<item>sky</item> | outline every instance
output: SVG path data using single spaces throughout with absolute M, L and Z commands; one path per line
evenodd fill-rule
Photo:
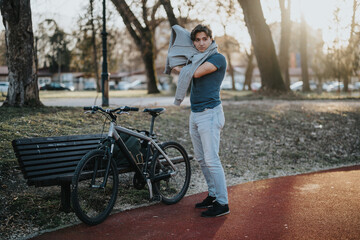
M 322 30 L 324 40 L 329 44 L 337 37 L 341 38 L 344 43 L 349 36 L 349 25 L 351 20 L 352 10 L 352 4 L 353 0 L 291 0 L 292 4 L 291 19 L 300 22 L 300 13 L 303 12 L 306 20 L 311 27 Z M 66 31 L 71 28 L 74 31 L 79 14 L 84 13 L 89 0 L 31 0 L 34 31 L 36 30 L 36 24 L 48 18 L 52 18 Z M 278 0 L 261 0 L 264 14 L 268 24 L 276 21 L 280 21 L 280 12 Z M 241 28 L 239 32 L 239 24 L 229 22 L 227 28 L 228 34 L 233 35 L 243 41 L 250 41 L 245 28 Z M 213 32 L 221 36 L 224 32 L 223 27 L 218 23 L 219 15 L 214 12 L 208 14 L 204 20 L 213 28 Z M 334 17 L 333 11 L 336 7 L 340 7 L 340 18 L 342 22 L 341 26 L 336 26 L 333 21 Z M 119 15 L 114 14 L 118 16 L 114 23 L 119 27 L 124 26 Z M 115 10 L 111 1 L 107 0 L 106 3 L 108 8 Z M 343 29 L 347 27 L 347 31 L 336 31 L 336 29 Z M 4 29 L 3 23 L 0 23 L 0 30 Z M 360 19 L 360 13 L 356 16 Z M 97 0 L 100 3 L 101 5 L 102 1 Z

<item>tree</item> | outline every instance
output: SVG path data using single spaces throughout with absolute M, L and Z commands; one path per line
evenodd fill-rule
M 70 71 L 70 66 L 72 58 L 72 52 L 69 48 L 70 42 L 70 37 L 63 29 L 59 28 L 58 23 L 53 19 L 46 19 L 38 25 L 39 27 L 36 33 L 37 42 L 38 56 L 39 62 L 44 64 L 39 67 L 48 67 L 51 72 L 56 73 L 56 72 L 60 73 L 64 71 Z
M 291 0 L 279 0 L 280 7 L 281 11 L 281 37 L 280 41 L 279 62 L 282 75 L 282 76 L 285 82 L 286 87 L 288 90 L 290 86 L 289 65 L 289 51 L 291 35 L 291 23 L 290 14 L 291 4 Z
M 232 57 L 234 53 L 239 52 L 240 52 L 240 48 L 239 44 L 236 39 L 226 34 L 222 37 L 216 37 L 216 42 L 219 46 L 219 50 L 224 54 L 227 60 L 228 70 L 232 80 L 232 90 L 236 90 L 235 81 L 234 68 L 232 62 Z
M 240 52 L 240 47 L 239 42 L 235 38 L 228 35 L 227 32 L 227 27 L 231 21 L 235 21 L 239 22 L 242 21 L 235 12 L 239 11 L 239 6 L 232 0 L 224 2 L 217 0 L 216 7 L 216 12 L 218 16 L 218 20 L 221 24 L 224 30 L 224 36 L 216 38 L 216 41 L 219 46 L 219 50 L 224 54 L 227 60 L 228 71 L 231 77 L 232 86 L 232 90 L 236 90 L 235 72 L 234 68 L 233 59 L 233 55 Z
M 347 74 L 345 74 L 344 79 L 344 91 L 346 92 L 348 91 L 349 79 L 354 73 L 355 76 L 358 69 L 359 57 L 359 46 L 360 34 L 356 35 L 355 26 L 356 28 L 356 14 L 360 3 L 356 0 L 353 0 L 353 5 L 351 22 L 350 29 L 350 35 L 347 48 L 346 49 L 346 55 L 344 56 L 346 59 L 346 63 L 345 65 Z
M 269 27 L 266 23 L 264 17 L 260 2 L 260 0 L 238 0 L 243 10 L 245 20 L 251 39 L 260 72 L 262 85 L 261 90 L 271 92 L 287 92 L 280 70 L 279 63 L 277 58 L 273 41 L 270 31 Z
M 3 105 L 12 106 L 38 106 L 42 105 L 39 98 L 39 93 L 37 79 L 34 69 L 34 40 L 32 26 L 31 11 L 30 0 L 4 0 L 0 2 L 1 13 L 3 17 L 3 23 L 5 28 L 7 56 L 7 60 L 9 84 L 9 90 L 5 101 Z
M 95 77 L 96 86 L 96 90 L 101 93 L 101 80 L 99 72 L 99 67 L 100 61 L 99 56 L 101 56 L 101 38 L 100 34 L 97 34 L 101 31 L 102 23 L 102 19 L 98 10 L 99 10 L 96 6 L 94 0 L 89 0 L 88 8 L 84 9 L 84 13 L 80 14 L 77 23 L 78 29 L 73 32 L 72 35 L 76 42 L 75 47 L 72 51 L 73 54 L 71 67 L 76 71 L 80 71 L 85 73 L 89 76 Z M 108 34 L 112 30 L 107 30 Z M 106 15 L 109 17 L 110 13 Z M 107 51 L 110 52 L 111 50 Z
M 99 74 L 99 70 L 97 54 L 96 34 L 96 31 L 94 21 L 94 0 L 90 0 L 89 10 L 90 14 L 90 19 L 89 23 L 91 28 L 91 42 L 93 53 L 93 67 L 94 67 L 93 71 L 96 79 L 97 91 L 97 92 L 101 92 L 101 84 Z
M 248 86 L 248 89 L 251 90 L 252 90 L 251 84 L 252 82 L 253 71 L 255 66 L 254 65 L 254 51 L 253 46 L 251 46 L 250 51 L 250 53 L 249 54 L 246 50 L 247 62 L 247 67 L 245 73 L 245 79 L 244 83 L 243 90 L 245 90 L 245 86 Z
M 51 72 L 55 73 L 56 72 L 60 73 L 66 71 L 70 71 L 70 67 L 72 55 L 71 51 L 68 46 L 70 42 L 67 38 L 67 34 L 61 29 L 56 25 L 55 30 L 53 34 L 49 36 L 49 42 L 51 49 L 51 50 L 46 56 L 49 62 L 49 67 Z
M 173 11 L 173 8 L 171 4 L 171 1 L 169 0 L 160 0 L 160 1 L 164 8 L 166 12 L 170 26 L 179 25 L 177 18 L 176 19 L 175 15 Z
M 314 55 L 311 67 L 317 80 L 317 89 L 318 93 L 322 93 L 322 85 L 323 79 L 326 79 L 330 74 L 328 73 L 332 72 L 328 70 L 329 63 L 326 61 L 328 60 L 326 55 L 324 54 L 323 49 L 324 42 L 322 41 L 321 43 L 317 44 L 316 49 L 315 47 Z
M 145 67 L 147 78 L 148 84 L 147 88 L 148 94 L 155 93 L 159 93 L 157 86 L 157 77 L 155 65 L 155 54 L 154 33 L 156 26 L 160 23 L 155 20 L 155 14 L 157 10 L 160 5 L 160 2 L 155 3 L 155 4 L 152 8 L 150 15 L 149 13 L 150 11 L 147 6 L 147 0 L 141 0 L 140 7 L 142 11 L 142 17 L 141 22 L 135 15 L 128 5 L 125 0 L 111 0 L 120 14 L 122 18 L 127 29 L 131 35 L 138 48 L 141 53 L 142 57 Z
M 303 14 L 301 17 L 301 24 L 300 43 L 300 50 L 301 62 L 301 66 L 302 76 L 303 86 L 302 90 L 306 92 L 310 91 L 309 79 L 308 66 L 307 47 L 307 25 Z
M 6 46 L 5 37 L 5 33 L 3 30 L 0 34 L 0 66 L 5 66 L 6 64 Z

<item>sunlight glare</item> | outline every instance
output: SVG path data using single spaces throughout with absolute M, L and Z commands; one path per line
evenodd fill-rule
M 291 17 L 293 21 L 300 22 L 301 12 L 303 12 L 305 20 L 309 26 L 316 30 L 321 28 L 325 45 L 329 46 L 334 45 L 334 43 L 337 39 L 340 41 L 340 45 L 346 44 L 350 34 L 349 26 L 351 21 L 352 11 L 352 1 L 324 0 L 293 0 L 292 7 Z M 337 7 L 340 9 L 339 15 L 340 23 L 336 25 L 334 14 L 334 12 Z

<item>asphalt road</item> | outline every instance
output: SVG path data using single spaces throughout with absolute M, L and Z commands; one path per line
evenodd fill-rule
M 125 105 L 130 106 L 168 106 L 173 105 L 174 97 L 147 97 L 137 98 L 113 98 L 109 99 L 109 106 L 123 106 Z M 91 98 L 47 98 L 45 99 L 41 99 L 42 103 L 46 106 L 70 106 L 79 107 L 97 105 L 99 106 L 102 105 L 102 99 L 100 98 L 97 99 Z M 190 101 L 187 96 L 181 105 L 186 105 L 186 106 L 190 105 Z

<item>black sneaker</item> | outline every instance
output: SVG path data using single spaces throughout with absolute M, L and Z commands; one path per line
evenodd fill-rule
M 216 201 L 212 204 L 214 205 L 211 207 L 206 211 L 202 212 L 201 216 L 204 217 L 216 217 L 225 215 L 230 213 L 230 211 L 228 205 L 229 204 L 222 205 Z
M 208 195 L 202 202 L 198 203 L 196 203 L 195 208 L 207 208 L 213 206 L 213 204 L 216 199 L 217 198 Z

